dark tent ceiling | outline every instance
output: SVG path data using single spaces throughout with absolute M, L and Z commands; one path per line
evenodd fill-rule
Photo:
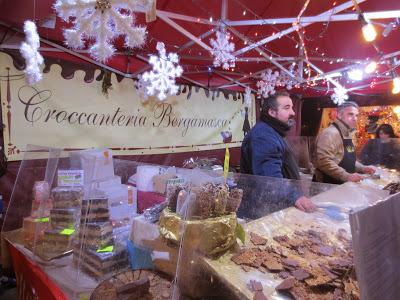
M 1 42 L 0 49 L 17 48 L 24 35 L 13 30 L 21 30 L 25 19 L 35 19 L 39 27 L 39 34 L 42 39 L 41 52 L 45 57 L 62 59 L 81 64 L 95 63 L 125 77 L 135 77 L 149 68 L 147 61 L 150 54 L 156 53 L 156 44 L 159 40 L 165 43 L 167 51 L 178 52 L 184 73 L 178 81 L 207 87 L 211 89 L 226 88 L 242 91 L 246 85 L 256 90 L 256 83 L 260 78 L 260 74 L 268 68 L 285 72 L 293 62 L 303 70 L 294 75 L 303 83 L 297 91 L 307 96 L 316 96 L 329 94 L 335 86 L 343 86 L 352 93 L 365 94 L 385 93 L 390 90 L 393 72 L 399 64 L 396 58 L 400 56 L 400 30 L 397 25 L 386 37 L 381 33 L 390 22 L 395 22 L 400 15 L 400 0 L 357 0 L 365 16 L 372 21 L 379 32 L 374 45 L 363 40 L 357 11 L 353 5 L 355 1 L 333 0 L 325 1 L 311 0 L 300 20 L 304 31 L 304 49 L 298 33 L 293 28 L 293 22 L 299 14 L 306 1 L 281 0 L 225 0 L 217 1 L 195 0 L 190 1 L 174 0 L 156 0 L 157 20 L 146 24 L 144 13 L 137 13 L 137 23 L 147 26 L 148 36 L 143 47 L 128 51 L 124 48 L 122 38 L 113 41 L 119 52 L 103 65 L 90 59 L 87 49 L 76 51 L 67 48 L 64 44 L 62 30 L 71 26 L 57 17 L 54 28 L 41 27 L 46 19 L 54 17 L 53 1 L 49 0 L 0 0 L 0 34 Z M 215 36 L 215 31 L 221 24 L 230 32 L 235 48 L 237 61 L 234 69 L 225 70 L 213 67 L 213 58 L 209 51 L 210 39 Z M 358 82 L 350 81 L 347 77 L 347 70 L 364 67 L 368 60 L 379 60 L 377 71 Z M 308 74 L 308 63 L 312 74 Z

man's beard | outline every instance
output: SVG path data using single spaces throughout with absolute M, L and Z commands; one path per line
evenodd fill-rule
M 291 129 L 294 125 L 295 127 L 296 122 L 294 118 L 290 118 L 287 123 L 287 124 Z

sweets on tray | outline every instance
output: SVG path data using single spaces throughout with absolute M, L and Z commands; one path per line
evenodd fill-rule
M 399 192 L 400 192 L 400 182 L 392 182 L 388 184 L 382 189 L 384 190 L 388 190 L 390 193 L 390 195 L 395 194 Z
M 340 246 L 333 245 L 328 238 L 327 234 L 310 229 L 306 231 L 295 231 L 292 236 L 285 235 L 275 236 L 269 240 L 255 233 L 250 234 L 253 247 L 247 248 L 232 256 L 231 260 L 242 267 L 245 272 L 255 268 L 263 272 L 271 272 L 284 280 L 276 287 L 277 291 L 290 295 L 295 299 L 360 299 L 359 290 L 356 278 L 350 241 L 343 234 L 343 229 L 337 233 L 337 238 L 342 242 Z
M 108 221 L 110 218 L 108 202 L 108 198 L 101 194 L 99 194 L 82 200 L 81 213 L 81 223 L 85 223 L 102 222 Z
M 172 286 L 171 279 L 160 273 L 148 270 L 141 270 L 129 270 L 119 273 L 104 281 L 95 289 L 91 295 L 90 300 L 117 300 L 128 299 L 133 300 L 137 299 L 144 300 L 167 300 L 172 298 Z
M 79 218 L 80 211 L 79 208 L 67 208 L 63 209 L 52 209 L 50 212 L 50 223 L 52 228 L 75 228 L 77 221 Z
M 36 240 L 37 241 L 41 241 L 43 237 L 44 233 L 49 227 L 50 226 L 48 220 L 42 220 L 37 218 L 31 217 L 27 217 L 23 219 L 23 228 L 24 240 L 27 244 L 32 243 Z
M 81 202 L 83 194 L 83 189 L 80 187 L 55 187 L 57 188 L 53 188 L 51 193 L 53 201 L 53 207 L 56 208 L 64 208 L 79 207 L 81 204 Z
M 81 224 L 79 232 L 79 243 L 85 245 L 83 246 L 96 249 L 104 247 L 113 243 L 113 233 L 112 229 L 113 229 L 112 225 L 110 221 L 105 222 L 87 223 Z
M 195 187 L 191 189 L 191 193 L 195 194 L 195 198 L 189 206 L 188 208 L 191 216 L 195 216 L 204 219 L 212 217 L 216 217 L 235 212 L 239 206 L 242 198 L 243 194 L 242 190 L 238 189 L 232 189 L 230 192 L 226 184 L 217 184 L 207 183 L 199 187 Z
M 121 247 L 112 247 L 111 251 L 102 252 L 98 250 L 82 247 L 78 244 L 74 244 L 73 251 L 73 261 L 75 265 L 79 268 L 81 268 L 88 273 L 93 275 L 98 278 L 101 278 L 105 276 L 109 276 L 118 272 L 123 268 L 129 267 L 127 253 L 125 249 Z
M 75 233 L 73 229 L 52 229 L 44 232 L 43 244 L 43 248 L 44 248 L 46 253 L 60 253 L 68 251 L 72 249 L 72 241 Z

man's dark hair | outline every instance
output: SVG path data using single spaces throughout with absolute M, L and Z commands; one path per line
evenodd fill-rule
M 354 107 L 358 109 L 359 107 L 359 106 L 356 102 L 352 101 L 345 101 L 345 102 L 338 106 L 337 108 L 337 112 L 339 112 L 346 108 L 347 107 Z
M 261 114 L 265 115 L 268 114 L 269 109 L 277 110 L 278 109 L 278 105 L 277 98 L 283 96 L 291 97 L 290 96 L 290 94 L 286 91 L 279 91 L 265 99 L 262 104 L 261 110 Z

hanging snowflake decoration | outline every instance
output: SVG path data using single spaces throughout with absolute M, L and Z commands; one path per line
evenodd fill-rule
M 42 74 L 40 66 L 44 61 L 42 55 L 38 51 L 40 44 L 40 40 L 35 23 L 31 21 L 25 21 L 24 26 L 24 30 L 26 37 L 26 41 L 22 43 L 20 47 L 20 51 L 25 60 L 26 64 L 25 73 L 25 78 L 28 85 L 34 85 L 42 79 Z
M 260 95 L 265 98 L 271 95 L 275 94 L 275 85 L 276 87 L 278 81 L 279 73 L 278 71 L 273 72 L 270 68 L 266 72 L 261 75 L 261 80 L 257 82 L 256 86 L 258 87 L 258 95 Z
M 146 94 L 149 96 L 153 96 L 158 92 L 157 96 L 160 101 L 164 100 L 167 96 L 167 92 L 171 95 L 176 95 L 178 91 L 178 87 L 175 83 L 175 78 L 180 76 L 183 72 L 182 68 L 179 64 L 179 56 L 175 53 L 170 53 L 166 54 L 164 43 L 158 42 L 156 47 L 159 53 L 159 57 L 152 55 L 150 58 L 149 63 L 153 66 L 153 70 L 149 72 L 143 72 L 142 78 L 147 86 L 146 87 Z
M 292 76 L 286 73 L 281 73 L 277 80 L 277 86 L 286 87 L 286 89 L 290 90 L 294 87 L 298 88 L 300 87 L 300 83 L 298 79 L 295 77 L 297 77 L 296 74 L 298 74 L 298 70 L 294 64 L 291 64 L 289 68 L 288 67 L 288 72 L 293 75 Z
M 250 87 L 246 87 L 244 97 L 244 106 L 248 108 L 250 108 L 252 104 L 251 89 Z
M 234 44 L 229 41 L 230 37 L 229 33 L 220 30 L 216 32 L 217 39 L 210 38 L 210 43 L 212 47 L 211 53 L 214 57 L 214 61 L 213 63 L 215 67 L 223 66 L 221 67 L 226 70 L 236 67 L 235 66 L 236 57 L 232 54 L 235 48 Z
M 98 61 L 104 62 L 114 54 L 115 49 L 111 42 L 120 35 L 125 35 L 125 47 L 132 48 L 141 46 L 144 42 L 146 35 L 146 28 L 133 25 L 135 21 L 134 12 L 139 9 L 147 11 L 151 6 L 154 0 L 57 0 L 54 7 L 58 14 L 58 16 L 67 22 L 72 22 L 73 26 L 71 29 L 64 29 L 65 42 L 69 47 L 77 49 L 85 47 L 84 39 L 89 40 L 95 39 L 95 43 L 89 48 L 90 55 Z
M 332 100 L 335 104 L 340 105 L 344 103 L 349 98 L 347 94 L 347 90 L 343 88 L 339 87 L 335 87 L 334 90 L 334 92 L 331 97 Z
M 138 78 L 138 79 L 135 83 L 135 87 L 141 100 L 143 103 L 147 101 L 148 99 L 147 90 L 148 84 L 149 86 L 148 82 L 143 79 L 143 76 L 139 75 Z

